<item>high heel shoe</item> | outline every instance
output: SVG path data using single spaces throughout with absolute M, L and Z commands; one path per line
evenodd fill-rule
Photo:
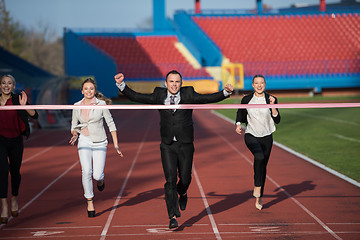
M 259 198 L 261 194 L 261 193 L 256 192 L 256 190 L 254 190 L 258 187 L 255 187 L 253 191 L 253 196 L 257 198 Z M 259 187 L 260 189 L 261 192 L 261 187 Z
M 0 224 L 7 224 L 8 222 L 8 217 L 1 217 L 1 221 L 0 219 L 1 223 Z
M 263 206 L 262 202 L 262 198 L 259 198 L 259 200 L 255 202 L 255 205 L 258 210 L 262 210 Z
M 102 185 L 97 185 L 97 187 L 99 191 L 103 191 L 105 187 L 105 183 L 103 179 L 102 181 Z
M 95 210 L 89 210 L 91 211 L 87 210 L 88 214 L 88 217 L 91 218 L 95 217 Z M 89 201 L 89 199 L 86 201 L 91 202 L 94 200 L 90 199 Z
M 95 217 L 95 210 L 89 211 L 88 209 L 87 213 L 88 211 L 88 217 L 91 218 Z

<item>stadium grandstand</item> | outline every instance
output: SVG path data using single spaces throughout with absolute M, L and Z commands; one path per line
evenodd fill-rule
M 119 95 L 113 84 L 113 75 L 118 72 L 123 72 L 129 85 L 136 90 L 144 92 L 152 92 L 153 88 L 163 84 L 165 74 L 172 69 L 177 69 L 182 73 L 185 85 L 193 85 L 197 91 L 204 93 L 216 91 L 226 82 L 232 82 L 239 91 L 247 91 L 251 89 L 251 76 L 260 73 L 267 76 L 267 89 L 272 90 L 309 90 L 309 92 L 320 92 L 324 89 L 339 88 L 360 88 L 360 3 L 353 1 L 342 1 L 336 4 L 326 4 L 325 0 L 319 0 L 318 6 L 292 6 L 286 9 L 263 9 L 262 0 L 257 0 L 257 9 L 247 10 L 200 10 L 200 0 L 194 0 L 195 11 L 178 10 L 171 19 L 165 18 L 165 0 L 153 0 L 154 9 L 153 16 L 153 30 L 145 32 L 128 32 L 103 29 L 99 31 L 95 29 L 65 29 L 64 34 L 65 56 L 65 70 L 67 75 L 76 76 L 94 76 L 98 83 L 99 89 L 107 96 L 115 97 Z M 74 93 L 70 103 L 79 98 Z

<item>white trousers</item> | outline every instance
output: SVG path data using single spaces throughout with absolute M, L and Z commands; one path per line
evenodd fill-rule
M 85 198 L 90 199 L 94 197 L 93 188 L 93 184 L 92 177 L 97 181 L 104 179 L 104 170 L 106 158 L 107 147 L 108 141 L 106 140 L 99 142 L 94 143 L 89 136 L 85 136 L 80 134 L 78 142 L 78 150 L 82 171 L 82 182 L 84 190 L 84 194 Z

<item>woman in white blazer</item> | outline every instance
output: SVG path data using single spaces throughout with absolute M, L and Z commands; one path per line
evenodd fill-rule
M 106 122 L 112 137 L 115 149 L 120 156 L 123 156 L 118 145 L 116 127 L 110 112 L 108 109 L 74 109 L 72 115 L 71 132 L 73 136 L 70 140 L 70 144 L 74 145 L 78 138 L 78 149 L 79 157 L 82 169 L 82 182 L 84 190 L 84 195 L 87 200 L 87 205 L 88 217 L 95 217 L 95 210 L 93 202 L 93 196 L 94 198 L 92 178 L 94 178 L 97 182 L 97 187 L 100 192 L 105 188 L 104 177 L 104 171 L 108 141 L 104 127 L 103 120 Z M 104 97 L 101 93 L 97 92 L 97 87 L 96 83 L 93 79 L 89 78 L 82 83 L 81 91 L 84 96 L 83 99 L 73 105 L 82 105 L 86 106 L 93 105 L 102 105 L 111 104 L 111 100 Z

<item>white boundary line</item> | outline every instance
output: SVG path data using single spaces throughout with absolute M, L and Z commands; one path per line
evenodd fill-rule
M 168 229 L 168 225 L 152 224 L 145 224 L 141 225 L 116 225 L 112 226 L 113 228 L 117 227 L 118 228 L 129 228 L 142 227 L 140 228 L 147 227 L 167 227 Z M 182 226 L 207 226 L 210 224 L 182 224 Z
M 274 145 L 275 145 L 292 154 L 316 166 L 340 178 L 358 187 L 360 187 L 360 183 L 336 171 L 308 157 L 289 148 L 275 141 L 274 140 Z M 233 124 L 234 124 L 234 121 L 228 118 L 221 114 L 214 111 L 211 111 L 212 113 L 221 118 Z
M 280 189 L 293 201 L 302 209 L 309 215 L 317 222 L 329 233 L 336 239 L 341 240 L 341 238 L 337 235 L 324 223 L 309 210 L 284 189 L 274 180 L 268 175 L 267 176 L 267 177 L 276 187 Z M 243 157 L 244 157 L 246 161 L 250 163 L 252 166 L 252 161 L 243 154 L 231 143 L 225 138 L 221 135 L 219 134 L 217 135 L 221 138 L 231 147 Z
M 360 187 L 360 183 L 338 172 L 308 157 L 289 148 L 275 141 L 274 140 L 274 145 L 275 145 L 292 154 L 324 170 L 346 181 L 358 187 Z
M 68 226 L 67 227 L 63 226 L 65 227 L 42 227 L 24 228 L 15 228 L 17 227 L 11 228 L 5 228 L 4 230 L 8 231 L 12 231 L 29 230 L 46 230 L 69 229 L 81 229 L 96 228 L 100 228 L 103 226 L 76 226 L 72 227 Z
M 36 153 L 22 161 L 22 164 L 27 162 L 40 155 L 46 152 L 47 152 L 56 146 L 57 146 L 63 143 L 67 142 L 67 140 L 62 140 L 58 142 L 51 146 L 46 148 L 47 149 L 43 149 L 42 151 Z
M 294 231 L 290 232 L 278 231 L 274 231 L 272 232 L 270 231 L 265 233 L 253 232 L 222 232 L 222 234 L 227 235 L 232 235 L 236 234 L 241 236 L 246 234 L 255 235 L 250 237 L 255 237 L 260 238 L 258 237 L 263 236 L 266 234 L 277 235 L 281 235 L 277 238 L 281 238 L 281 236 L 289 236 L 296 234 L 309 235 L 318 235 L 318 236 L 326 234 L 326 233 L 319 231 Z M 49 237 L 52 239 L 77 239 L 81 237 L 84 238 L 96 237 L 99 235 L 93 234 L 85 234 L 81 235 L 60 235 L 62 236 L 56 235 L 47 235 L 31 237 L 27 236 L 28 237 L 5 237 L 7 238 L 0 237 L 0 239 L 7 239 L 5 240 L 14 239 L 49 239 Z M 131 239 L 136 239 L 133 237 L 139 236 L 143 237 L 148 236 L 150 240 L 155 235 L 152 233 L 122 233 L 124 234 L 118 233 L 120 234 L 109 234 L 108 237 L 119 237 L 115 239 L 124 239 L 124 237 L 131 237 Z M 182 235 L 191 237 L 193 235 L 200 236 L 204 236 L 209 235 L 214 233 L 211 232 L 183 232 Z M 348 231 L 344 232 L 339 230 L 337 233 L 346 234 L 359 234 L 359 231 Z M 167 239 L 176 239 L 171 237 Z M 160 239 L 166 239 L 164 238 L 157 238 Z M 276 235 L 274 237 L 276 240 Z
M 203 189 L 199 179 L 198 175 L 194 166 L 193 164 L 193 173 L 195 178 L 203 200 L 206 210 L 208 216 L 212 226 L 212 228 L 217 240 L 222 240 L 221 236 L 218 229 L 214 218 L 211 211 L 208 203 Z
M 132 164 L 123 183 L 122 187 L 114 203 L 111 211 L 108 218 L 106 223 L 101 234 L 100 240 L 105 240 L 107 233 L 110 227 L 111 222 L 114 216 L 116 209 L 116 207 L 120 201 L 128 181 L 131 175 L 136 162 L 141 151 L 143 147 L 144 143 L 146 139 L 151 126 L 150 122 L 151 123 L 154 117 L 154 114 L 153 114 L 151 119 L 149 123 L 148 121 L 148 127 L 144 135 L 136 154 L 132 162 Z
M 49 184 L 33 198 L 20 209 L 19 208 L 19 213 L 29 206 L 32 203 L 37 199 L 47 190 L 60 179 L 65 175 L 80 162 L 78 160 L 66 170 L 54 180 Z M 4 227 L 6 225 L 0 225 L 0 229 Z M 9 221 L 14 217 L 10 216 L 8 220 Z
M 329 233 L 336 239 L 341 240 L 341 238 L 334 232 L 324 223 L 309 210 L 297 200 L 290 194 L 284 189 L 274 180 L 268 175 L 267 174 L 267 178 L 276 186 L 280 189 L 293 201 L 302 209 L 309 215 L 317 222 Z M 252 161 L 242 153 L 230 142 L 224 137 L 221 135 L 217 133 L 218 136 L 226 142 L 229 146 L 243 157 L 246 161 L 252 165 L 253 165 Z
M 332 134 L 331 135 L 341 139 L 354 142 L 359 143 L 360 143 L 360 140 L 359 140 L 352 138 L 348 137 L 338 134 L 334 134 L 336 133 Z
M 316 221 L 328 232 L 336 239 L 340 240 L 342 239 L 324 223 L 316 216 L 296 199 L 289 193 L 284 189 L 274 180 L 269 176 L 267 176 L 272 183 L 280 189 L 292 200 L 309 215 Z
M 315 225 L 315 223 L 313 222 L 311 223 L 235 223 L 219 224 L 217 225 L 232 226 L 291 226 L 296 225 L 294 226 L 301 225 Z
M 333 118 L 329 117 L 320 116 L 307 114 L 297 113 L 289 111 L 287 114 L 295 115 L 297 116 L 301 116 L 309 118 L 321 119 L 322 120 L 329 121 L 341 124 L 346 124 L 350 125 L 359 126 L 359 124 L 358 123 L 344 120 L 338 119 Z

